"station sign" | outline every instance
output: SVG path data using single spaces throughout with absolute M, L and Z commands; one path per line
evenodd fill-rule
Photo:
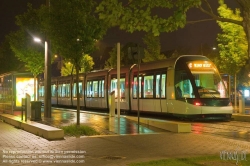
M 211 62 L 205 61 L 191 61 L 193 62 L 188 62 L 188 67 L 191 69 L 213 69 L 213 66 Z

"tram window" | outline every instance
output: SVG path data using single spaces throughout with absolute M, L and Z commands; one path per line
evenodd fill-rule
M 56 97 L 56 85 L 54 84 L 55 85 L 51 85 L 51 95 L 52 97 Z
M 120 98 L 125 98 L 125 78 L 120 78 Z M 110 87 L 111 92 L 114 91 L 115 91 L 115 98 L 117 98 L 117 79 L 115 78 L 111 80 L 111 89 Z
M 120 96 L 121 98 L 125 98 L 125 78 L 121 78 L 120 81 Z
M 104 80 L 100 80 L 99 83 L 99 97 L 104 97 Z
M 40 97 L 44 97 L 44 86 L 40 86 L 39 89 L 39 95 Z
M 156 98 L 165 98 L 166 94 L 165 96 L 166 90 L 166 74 L 157 74 L 156 77 Z
M 67 85 L 63 84 L 61 87 L 61 97 L 66 97 L 66 87 L 65 86 Z
M 138 76 L 134 77 L 133 86 L 133 98 L 137 98 L 137 77 Z M 140 75 L 139 80 L 139 98 L 141 98 L 141 82 L 142 78 Z
M 93 89 L 92 88 L 93 92 L 93 96 L 91 97 L 98 97 L 98 81 L 93 81 L 92 87 Z
M 153 82 L 154 76 L 152 75 L 148 76 L 144 76 L 144 87 L 143 85 L 144 89 L 144 93 L 143 97 L 146 98 L 153 98 L 153 91 L 154 87 L 153 86 Z
M 77 90 L 76 87 L 76 83 L 74 83 L 73 88 L 73 97 L 76 98 L 77 96 L 77 92 L 76 94 Z M 81 98 L 82 96 L 82 82 L 79 82 L 78 86 L 79 84 L 79 92 Z
M 161 85 L 161 98 L 166 98 L 166 74 L 162 74 Z
M 82 82 L 79 82 L 79 94 L 81 98 L 83 96 L 82 91 Z
M 92 97 L 93 92 L 92 91 L 92 81 L 88 81 L 87 84 L 87 97 Z
M 187 73 L 185 72 L 187 71 L 182 70 L 178 70 L 177 72 L 176 70 L 175 77 L 175 92 L 176 98 L 193 98 L 195 97 L 193 91 L 192 85 L 189 78 L 188 77 Z
M 62 97 L 62 84 L 59 84 L 58 87 L 58 97 Z
M 196 86 L 198 87 L 198 92 L 201 98 L 209 98 L 214 97 L 218 98 L 225 97 L 227 96 L 225 88 L 222 82 L 218 76 L 213 73 L 209 72 L 211 73 L 206 72 L 208 73 L 201 73 L 193 74 L 195 77 Z
M 65 84 L 64 88 L 65 90 L 65 97 L 70 97 L 70 84 Z
M 74 98 L 77 97 L 76 90 L 76 83 L 74 83 L 73 86 L 72 95 Z

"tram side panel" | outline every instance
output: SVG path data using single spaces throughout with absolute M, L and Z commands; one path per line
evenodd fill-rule
M 107 103 L 107 97 L 109 97 L 105 94 L 105 90 L 107 85 L 107 79 L 108 71 L 103 71 L 99 72 L 91 73 L 87 75 L 86 86 L 86 107 L 89 108 L 98 108 L 103 109 L 108 108 Z
M 58 104 L 57 99 L 58 101 L 58 98 L 57 95 L 58 97 L 57 92 L 57 85 L 58 87 L 57 82 L 56 80 L 52 80 L 51 87 L 51 105 L 57 106 Z
M 201 114 L 201 107 L 188 103 L 186 99 L 183 98 L 178 96 L 178 86 L 180 86 L 176 83 L 175 82 L 175 77 L 179 77 L 174 75 L 176 74 L 174 68 L 172 68 L 168 70 L 167 83 L 167 96 L 168 94 L 167 101 L 168 113 L 170 113 L 178 116 L 179 115 L 188 115 L 197 114 Z
M 128 111 L 129 109 L 129 68 L 127 67 L 122 67 L 120 70 L 120 110 L 124 110 Z M 118 98 L 117 100 L 118 92 L 118 84 L 117 75 L 117 71 L 118 70 L 114 69 L 110 71 L 108 79 L 108 94 L 109 94 L 114 91 L 115 99 L 115 107 L 117 110 L 117 106 Z M 109 95 L 108 97 L 110 97 Z
M 80 107 L 84 107 L 85 106 L 84 101 L 85 100 L 84 97 L 84 88 L 83 86 L 85 81 L 83 77 L 84 76 L 80 76 L 79 83 L 78 82 L 79 88 L 79 93 Z M 73 81 L 71 87 L 72 85 L 72 98 L 73 106 L 75 106 L 76 108 L 77 104 L 77 94 L 76 81 Z
M 138 97 L 137 99 L 138 86 L 136 85 L 139 85 L 139 106 L 140 111 L 151 112 L 156 112 L 158 113 L 167 112 L 166 101 L 166 65 L 164 66 L 156 65 L 155 64 L 147 66 L 145 65 L 141 67 L 139 79 L 138 81 L 137 72 L 137 68 L 134 68 L 130 77 L 131 77 L 131 108 L 134 112 L 138 110 Z M 157 68 L 154 67 L 157 66 Z

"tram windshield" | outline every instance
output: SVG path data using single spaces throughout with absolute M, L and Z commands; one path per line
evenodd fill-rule
M 207 61 L 189 61 L 185 63 L 190 71 L 190 72 L 185 69 L 188 69 L 183 67 L 176 71 L 175 76 L 175 82 L 176 94 L 177 98 L 194 98 L 199 95 L 200 98 L 228 98 L 228 96 L 225 85 L 219 74 L 217 69 L 216 68 L 211 62 Z

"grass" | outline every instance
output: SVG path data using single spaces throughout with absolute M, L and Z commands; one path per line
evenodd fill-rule
M 77 126 L 76 124 L 72 124 L 68 126 L 61 126 L 60 128 L 64 130 L 64 134 L 66 135 L 73 136 L 86 136 L 99 135 L 100 133 L 96 131 L 96 130 L 91 127 L 84 125 Z
M 219 155 L 217 156 L 208 156 L 184 158 L 175 158 L 159 160 L 155 160 L 147 162 L 133 163 L 129 164 L 129 166 L 236 166 L 234 165 L 241 166 L 250 166 L 250 160 L 246 161 L 248 159 L 240 161 L 240 155 L 239 157 L 238 164 L 236 160 L 221 160 L 220 156 Z

